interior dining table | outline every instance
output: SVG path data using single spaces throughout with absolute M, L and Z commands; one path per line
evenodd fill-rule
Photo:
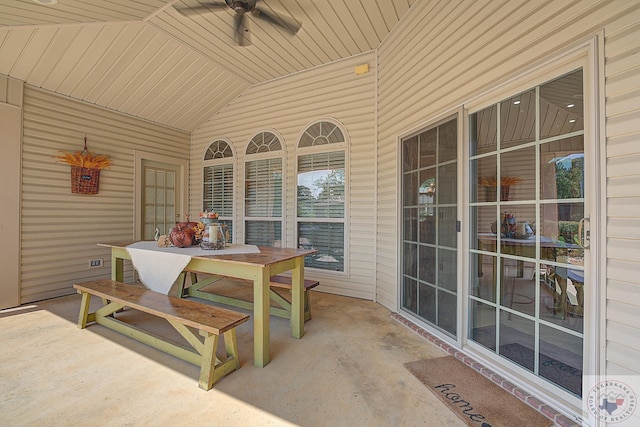
M 292 279 L 291 304 L 291 335 L 299 340 L 304 334 L 304 303 L 303 294 L 304 272 L 304 257 L 318 251 L 311 249 L 302 249 L 259 246 L 256 253 L 226 253 L 214 250 L 206 251 L 206 255 L 193 255 L 188 259 L 183 271 L 248 280 L 253 282 L 254 361 L 254 366 L 265 367 L 270 361 L 270 301 L 269 284 L 271 276 L 283 273 L 290 272 Z M 111 249 L 111 279 L 120 282 L 124 281 L 124 260 L 133 260 L 127 246 L 133 247 L 142 245 L 152 253 L 165 255 L 172 252 L 159 247 L 153 242 L 116 242 L 97 244 Z M 176 248 L 172 248 L 175 254 Z
M 572 312 L 582 315 L 584 308 L 584 266 L 570 264 L 568 255 L 569 251 L 581 250 L 582 246 L 572 243 L 566 243 L 540 235 L 539 241 L 541 264 L 549 264 L 549 273 L 545 272 L 541 279 L 555 291 L 553 309 L 555 315 L 564 320 L 568 311 L 568 299 L 572 301 Z M 497 247 L 500 246 L 500 254 L 505 254 L 529 258 L 534 262 L 536 255 L 536 236 L 532 235 L 524 238 L 510 238 L 502 237 L 498 238 L 496 234 L 490 233 L 478 233 L 478 248 L 497 254 Z M 501 263 L 500 272 L 496 270 L 497 256 L 492 258 L 494 282 L 499 273 L 503 284 L 507 276 L 505 265 Z M 510 273 L 522 278 L 524 275 L 523 266 L 525 262 L 518 258 L 516 272 Z M 567 279 L 570 279 L 575 287 L 575 295 L 569 295 Z M 482 264 L 481 261 L 478 265 L 478 274 L 482 276 Z M 550 284 L 546 281 L 552 275 L 554 279 L 554 285 Z M 509 294 L 513 303 L 514 290 L 512 289 Z M 512 288 L 514 284 L 512 280 Z

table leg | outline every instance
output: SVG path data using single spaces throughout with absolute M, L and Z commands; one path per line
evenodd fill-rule
M 554 295 L 555 299 L 554 303 L 554 313 L 558 316 L 564 321 L 566 317 L 567 307 L 567 279 L 557 274 L 556 273 L 555 278 L 557 284 L 560 289 L 560 293 L 555 293 Z
M 259 268 L 258 275 L 254 282 L 254 365 L 260 367 L 266 366 L 270 360 L 270 317 L 270 297 L 269 292 L 270 272 L 268 268 Z
M 117 257 L 114 252 L 114 248 L 112 248 L 111 263 L 111 279 L 118 282 L 124 282 L 124 259 Z M 110 302 L 107 298 L 102 298 L 103 304 L 105 306 Z M 112 316 L 115 317 L 115 314 Z
M 292 272 L 292 290 L 291 313 L 291 320 L 290 318 L 292 335 L 295 338 L 301 338 L 304 334 L 304 308 L 303 293 L 304 281 L 303 258 L 298 256 L 295 261 L 295 266 Z
M 117 258 L 112 252 L 111 263 L 112 261 L 111 268 L 111 276 L 112 280 L 120 282 L 124 282 L 124 260 L 121 258 Z

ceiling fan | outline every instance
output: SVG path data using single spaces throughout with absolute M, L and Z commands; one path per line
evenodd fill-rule
M 234 40 L 240 46 L 247 46 L 251 44 L 250 37 L 249 23 L 246 17 L 248 13 L 254 18 L 261 19 L 272 24 L 276 25 L 285 30 L 289 34 L 294 35 L 300 30 L 301 25 L 294 17 L 277 13 L 267 6 L 262 6 L 259 4 L 264 4 L 264 0 L 219 0 L 217 1 L 199 1 L 197 5 L 185 7 L 174 7 L 180 14 L 187 15 L 199 14 L 202 12 L 214 12 L 228 8 L 234 10 Z

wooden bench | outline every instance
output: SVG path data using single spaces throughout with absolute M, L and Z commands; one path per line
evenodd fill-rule
M 254 307 L 252 302 L 207 292 L 198 292 L 203 288 L 211 285 L 217 281 L 225 278 L 220 276 L 211 276 L 203 280 L 198 281 L 196 272 L 188 272 L 184 273 L 185 275 L 180 279 L 181 285 L 178 290 L 178 295 L 186 296 L 191 295 L 190 291 L 194 293 L 194 296 L 232 306 L 250 310 Z M 273 288 L 292 290 L 292 281 L 291 277 L 282 275 L 271 276 L 270 283 L 270 297 L 279 307 L 270 307 L 270 314 L 287 319 L 291 319 L 291 301 L 286 298 Z M 303 292 L 304 318 L 305 322 L 311 319 L 311 311 L 309 294 L 309 290 L 319 285 L 319 281 L 305 279 Z M 190 275 L 191 286 L 185 289 L 186 279 L 186 273 Z
M 285 310 L 286 315 L 280 317 L 290 318 L 291 308 L 291 302 L 278 293 L 274 288 L 286 289 L 291 291 L 292 287 L 292 279 L 288 276 L 277 275 L 270 278 L 270 297 Z M 304 282 L 303 296 L 304 310 L 304 320 L 305 322 L 311 319 L 311 310 L 309 294 L 309 290 L 319 285 L 319 281 L 305 279 Z
M 97 280 L 73 285 L 82 296 L 78 327 L 84 329 L 90 321 L 97 323 L 200 367 L 199 387 L 205 390 L 210 390 L 218 379 L 239 368 L 238 350 L 235 327 L 249 320 L 249 315 L 193 301 L 166 295 L 152 291 L 140 286 L 126 284 L 110 280 Z M 128 307 L 165 319 L 188 342 L 192 349 L 174 343 L 146 332 L 115 318 L 116 312 Z M 92 294 L 101 298 L 108 303 L 93 313 L 89 312 Z M 223 335 L 226 355 L 216 355 L 219 336 Z M 198 330 L 203 339 L 199 338 L 192 329 Z

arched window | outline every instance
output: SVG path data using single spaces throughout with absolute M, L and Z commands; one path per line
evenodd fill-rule
M 282 239 L 283 207 L 283 153 L 281 141 L 274 133 L 265 131 L 257 134 L 250 140 L 246 150 L 245 175 L 245 201 L 244 205 L 245 229 L 245 243 L 263 246 L 281 246 Z
M 228 228 L 228 235 L 233 237 L 233 190 L 234 158 L 233 151 L 229 143 L 223 140 L 216 140 L 210 144 L 205 153 L 204 159 L 203 178 L 203 211 L 217 212 L 221 223 L 226 224 Z
M 317 254 L 306 257 L 304 266 L 333 271 L 345 271 L 345 227 L 346 185 L 346 154 L 347 142 L 344 133 L 336 123 L 328 121 L 319 121 L 309 126 L 301 135 L 298 145 L 297 168 L 297 235 L 299 247 L 318 249 Z
M 222 140 L 217 140 L 210 144 L 205 154 L 204 161 L 208 160 L 228 158 L 233 158 L 233 153 L 230 145 L 226 141 Z
M 340 144 L 345 142 L 344 134 L 337 125 L 331 122 L 318 122 L 308 127 L 304 132 L 300 139 L 298 146 L 299 148 L 330 144 Z

